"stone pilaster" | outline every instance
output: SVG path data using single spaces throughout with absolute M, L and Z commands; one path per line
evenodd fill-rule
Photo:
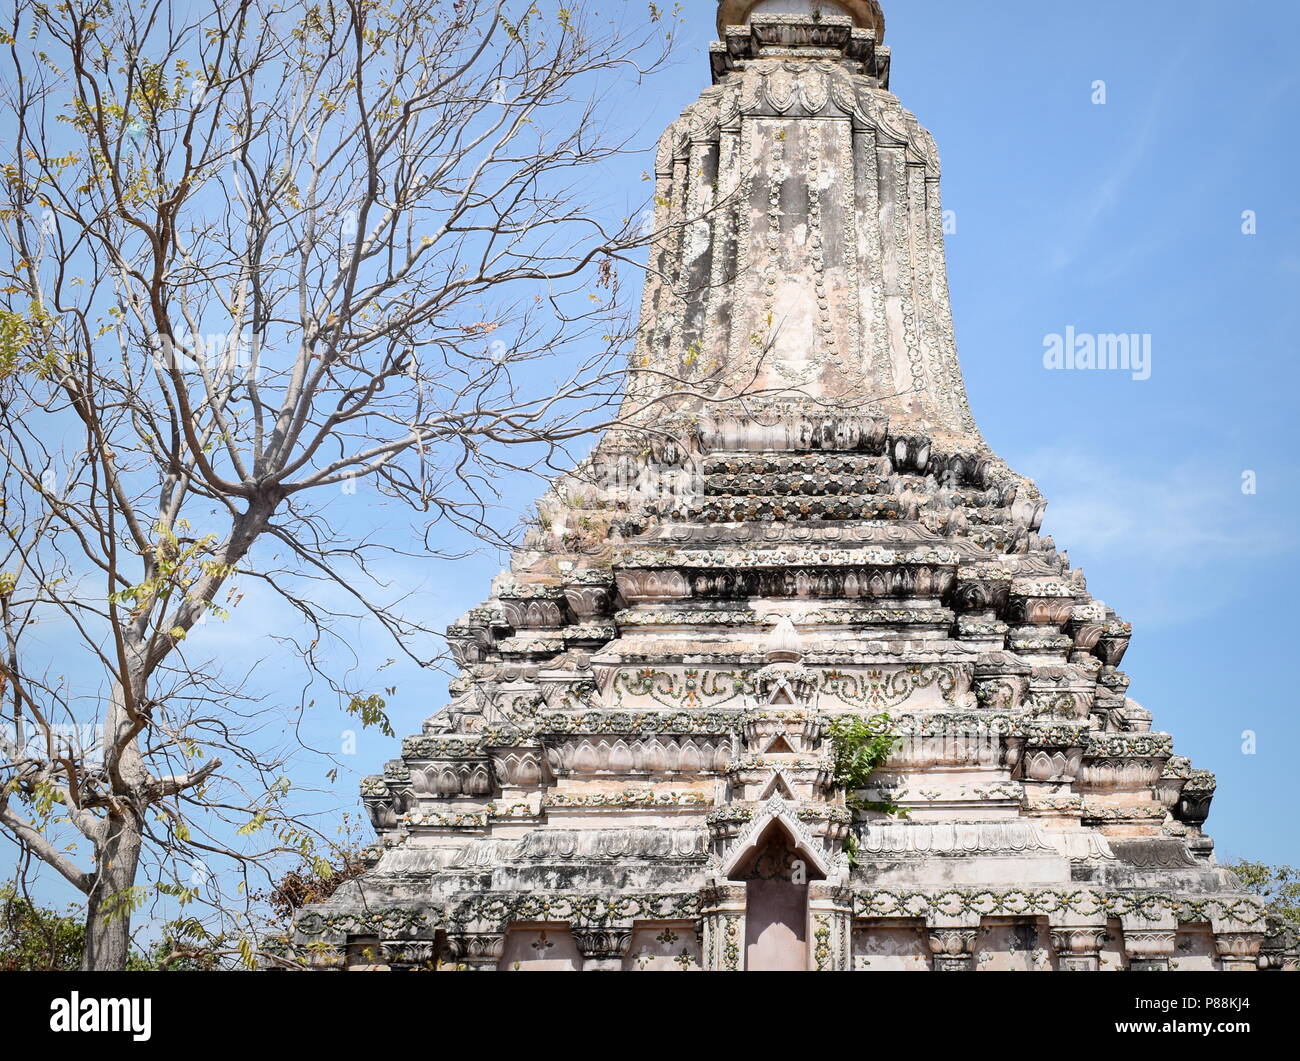
M 388 971 L 390 967 L 388 960 L 388 951 L 376 937 L 349 937 L 346 945 L 344 967 L 348 972 L 367 971 Z
M 576 946 L 583 959 L 582 971 L 622 971 L 624 959 L 630 946 L 633 928 L 629 925 L 625 927 L 619 926 L 588 927 L 572 926 L 571 932 Z
M 1092 972 L 1100 971 L 1100 952 L 1106 937 L 1105 926 L 1088 926 L 1084 927 L 1061 927 L 1051 929 L 1051 941 L 1058 958 L 1060 971 Z
M 382 943 L 381 951 L 385 965 L 393 969 L 428 969 L 433 967 L 437 959 L 437 946 L 433 940 L 389 940 Z
M 974 949 L 978 936 L 978 930 L 970 927 L 952 927 L 930 926 L 929 931 L 929 939 L 934 962 L 934 970 L 942 972 L 962 972 L 975 971 Z
M 1177 934 L 1176 926 L 1147 927 L 1139 923 L 1131 926 L 1126 918 L 1124 924 L 1124 946 L 1130 969 L 1134 971 L 1169 971 L 1176 950 Z
M 812 966 L 817 971 L 845 971 L 852 968 L 852 895 L 847 887 L 823 882 L 813 882 L 809 887 L 809 894 Z
M 703 946 L 703 966 L 706 971 L 742 971 L 744 967 L 746 889 L 744 885 L 722 885 L 707 889 L 702 896 Z
M 465 933 L 448 936 L 447 956 L 444 960 L 444 967 L 452 969 L 468 971 L 497 971 L 503 953 L 505 940 L 504 933 Z
M 1259 956 L 1264 940 L 1263 933 L 1229 932 L 1222 932 L 1215 935 L 1215 941 L 1224 971 L 1259 971 Z

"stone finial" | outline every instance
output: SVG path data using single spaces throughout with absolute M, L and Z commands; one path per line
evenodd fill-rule
M 851 17 L 857 27 L 873 31 L 877 44 L 884 41 L 885 20 L 878 0 L 719 0 L 718 33 L 725 36 L 727 26 L 745 25 L 754 15 L 809 15 L 815 17 Z
M 768 661 L 774 663 L 783 662 L 794 663 L 800 661 L 803 655 L 803 644 L 801 636 L 790 617 L 782 617 L 768 637 L 766 652 Z

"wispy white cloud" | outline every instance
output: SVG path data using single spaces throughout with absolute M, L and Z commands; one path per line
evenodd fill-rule
M 1072 562 L 1089 570 L 1091 591 L 1129 616 L 1150 623 L 1177 624 L 1217 611 L 1250 591 L 1260 577 L 1256 562 L 1294 549 L 1297 537 L 1292 527 L 1273 515 L 1263 499 L 1242 494 L 1240 472 L 1206 459 L 1192 460 L 1166 470 L 1150 471 L 1098 457 L 1094 451 L 1056 447 L 1036 451 L 1015 462 L 1018 470 L 1036 479 L 1050 501 L 1043 532 L 1052 536 L 1059 548 L 1069 551 Z
M 1148 475 L 1080 451 L 1055 448 L 1036 451 L 1024 460 L 1023 472 L 1052 483 L 1046 531 L 1054 535 L 1062 546 L 1072 542 L 1092 553 L 1152 553 L 1163 567 L 1198 567 L 1221 562 L 1226 548 L 1238 556 L 1256 558 L 1280 553 L 1295 543 L 1294 535 L 1243 517 L 1243 507 L 1259 502 L 1240 493 L 1241 480 L 1230 469 L 1204 461 L 1190 461 L 1156 475 Z
M 1123 151 L 1110 162 L 1108 173 L 1082 207 L 1075 211 L 1072 222 L 1062 228 L 1060 241 L 1049 260 L 1050 269 L 1060 271 L 1069 268 L 1079 258 L 1092 234 L 1102 219 L 1122 202 L 1127 189 L 1143 164 L 1161 127 L 1161 121 L 1174 94 L 1185 90 L 1188 65 L 1200 59 L 1210 12 L 1209 5 L 1202 3 L 1198 20 L 1187 20 L 1183 38 L 1177 50 L 1171 50 L 1159 78 Z M 1105 105 L 1108 109 L 1119 105 L 1113 99 Z

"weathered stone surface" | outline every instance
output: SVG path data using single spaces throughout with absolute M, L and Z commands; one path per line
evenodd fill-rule
M 875 0 L 726 0 L 712 57 L 715 81 L 661 139 L 656 165 L 657 231 L 625 413 L 628 421 L 539 503 L 540 520 L 484 602 L 448 630 L 460 674 L 451 701 L 361 793 L 381 839 L 371 871 L 297 922 L 324 967 L 364 967 L 346 956 L 379 949 L 389 967 L 435 962 L 449 968 L 1090 970 L 1126 968 L 1296 968 L 1298 940 L 1216 864 L 1204 826 L 1215 786 L 1131 698 L 1121 664 L 1133 629 L 1089 592 L 1085 578 L 1040 530 L 1045 500 L 987 447 L 970 416 L 948 306 L 937 152 L 930 136 L 889 91 L 883 19 Z M 833 782 L 832 720 L 884 712 L 899 740 L 863 795 L 904 807 L 906 819 L 851 808 Z

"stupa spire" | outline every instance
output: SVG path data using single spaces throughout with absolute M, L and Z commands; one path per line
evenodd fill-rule
M 809 0 L 729 0 L 718 7 L 722 40 L 711 48 L 714 83 L 666 132 L 659 143 L 655 166 L 656 230 L 636 361 L 649 375 L 632 383 L 632 397 L 643 402 L 681 377 L 713 395 L 778 395 L 885 416 L 923 432 L 979 444 L 958 360 L 948 296 L 939 157 L 932 138 L 888 90 L 889 64 L 882 11 L 873 0 L 834 3 Z

